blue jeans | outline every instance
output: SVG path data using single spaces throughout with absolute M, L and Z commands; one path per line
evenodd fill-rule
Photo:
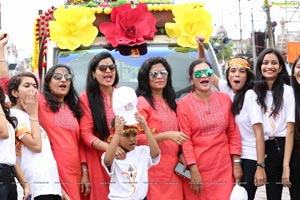
M 9 166 L 4 164 L 0 164 L 0 200 L 17 200 L 17 187 L 15 182 L 15 178 L 14 168 L 13 166 Z
M 242 161 L 241 165 L 243 173 L 243 176 L 241 181 L 241 185 L 246 189 L 248 196 L 248 200 L 253 200 L 255 197 L 255 195 L 257 188 L 254 183 L 254 178 L 257 166 L 256 168 L 256 165 L 257 161 L 248 159 L 241 159 Z

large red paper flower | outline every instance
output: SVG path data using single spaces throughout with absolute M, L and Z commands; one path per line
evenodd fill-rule
M 121 45 L 133 46 L 145 43 L 145 39 L 152 40 L 154 37 L 157 30 L 155 26 L 156 24 L 156 18 L 152 14 L 152 13 L 147 10 L 147 5 L 143 3 L 139 3 L 136 8 L 132 8 L 130 4 L 125 4 L 121 6 L 115 7 L 112 9 L 111 16 L 111 22 L 104 22 L 100 24 L 99 29 L 105 36 L 107 41 L 114 47 Z

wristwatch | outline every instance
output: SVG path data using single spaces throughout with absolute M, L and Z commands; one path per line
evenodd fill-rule
M 263 162 L 259 163 L 257 163 L 256 166 L 263 168 L 265 168 L 265 163 Z

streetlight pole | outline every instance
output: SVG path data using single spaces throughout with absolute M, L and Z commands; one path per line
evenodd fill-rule
M 242 34 L 242 30 L 241 17 L 241 13 L 242 15 L 241 11 L 241 7 L 240 2 L 242 0 L 238 0 L 239 10 L 239 20 L 240 34 L 240 51 L 243 55 L 243 47 Z
M 256 52 L 255 37 L 255 32 L 254 25 L 253 12 L 253 8 L 251 8 L 251 14 L 252 30 L 252 50 L 253 62 L 253 66 L 255 66 L 256 58 Z
M 274 48 L 274 42 L 273 37 L 272 26 L 270 12 L 270 8 L 269 4 L 267 0 L 265 0 L 265 4 L 266 4 L 265 10 L 267 17 L 267 26 L 268 42 L 268 47 L 270 48 Z

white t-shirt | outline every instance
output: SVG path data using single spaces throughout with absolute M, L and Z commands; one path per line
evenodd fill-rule
M 241 158 L 255 160 L 257 160 L 256 147 L 256 138 L 253 130 L 252 125 L 258 123 L 263 123 L 261 109 L 253 104 L 257 105 L 256 101 L 257 97 L 254 91 L 252 90 L 248 90 L 245 95 L 243 106 L 239 114 L 235 116 L 235 120 L 240 132 L 242 144 L 242 153 Z
M 44 129 L 40 127 L 41 130 L 42 148 L 41 152 L 39 153 L 34 152 L 27 147 L 22 143 L 21 150 L 21 156 L 17 158 L 20 165 L 21 169 L 30 185 L 30 189 L 32 193 L 33 197 L 50 194 L 61 195 L 61 188 L 56 162 L 53 155 L 48 137 Z M 18 121 L 18 126 L 16 130 L 17 132 L 23 126 L 24 134 L 19 135 L 19 140 L 26 134 L 26 130 L 31 131 L 29 116 L 26 112 L 18 109 L 12 108 L 11 111 L 11 115 L 16 117 Z
M 140 200 L 144 199 L 147 193 L 148 189 L 148 170 L 151 166 L 159 163 L 160 156 L 152 159 L 150 155 L 150 150 L 148 146 L 136 146 L 134 150 L 127 153 L 125 160 L 120 160 L 114 159 L 110 170 L 106 167 L 104 163 L 104 158 L 105 154 L 104 152 L 101 159 L 102 161 L 102 165 L 110 176 L 111 177 L 109 189 L 110 190 L 108 198 L 114 200 Z
M 15 143 L 15 132 L 11 124 L 7 121 L 7 125 L 9 136 L 7 139 L 0 139 L 0 163 L 2 164 L 6 164 L 11 166 L 15 164 L 16 160 Z
M 252 99 L 256 99 L 256 95 L 255 95 L 253 90 L 250 90 L 246 92 L 242 109 L 241 109 L 239 114 L 235 116 L 235 121 L 239 129 L 241 138 L 242 146 L 242 153 L 241 158 L 246 159 L 257 160 L 256 147 L 256 139 L 252 125 L 256 123 L 262 123 L 261 111 L 258 107 L 256 111 L 254 111 L 251 106 L 255 101 Z M 229 95 L 232 101 L 233 101 L 235 94 L 233 90 L 228 85 L 226 80 L 220 79 L 219 79 L 218 83 L 219 91 L 220 91 Z
M 269 117 L 270 114 L 272 109 L 271 109 L 273 101 L 272 91 L 267 91 L 266 97 L 265 99 L 265 103 L 267 107 L 267 110 L 264 114 L 262 110 L 263 118 L 263 126 L 265 137 L 266 140 L 270 137 L 284 137 L 286 136 L 287 126 L 287 122 L 291 122 L 294 123 L 295 121 L 295 106 L 294 93 L 292 87 L 288 86 L 289 85 L 284 85 L 283 101 L 283 105 L 278 115 L 274 118 L 273 116 Z
M 233 89 L 229 87 L 226 80 L 222 79 L 219 79 L 218 84 L 219 91 L 227 94 L 230 96 L 231 101 L 233 101 L 235 94 L 233 90 L 231 90 Z

